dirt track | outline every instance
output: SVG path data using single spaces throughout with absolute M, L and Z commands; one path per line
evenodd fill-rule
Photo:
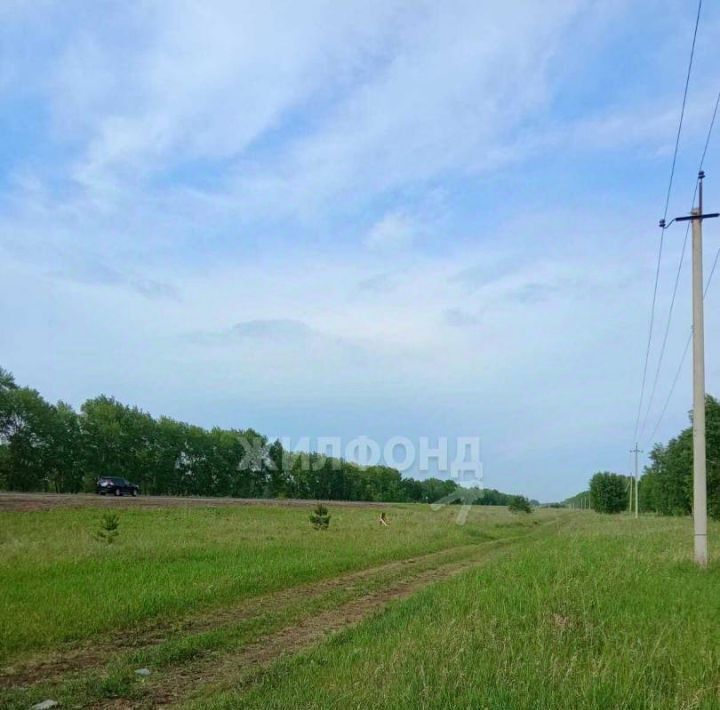
M 403 560 L 390 561 L 374 567 L 248 599 L 234 605 L 201 613 L 176 622 L 153 625 L 130 632 L 126 630 L 114 637 L 39 655 L 27 662 L 0 669 L 0 687 L 32 686 L 36 683 L 56 683 L 86 677 L 90 673 L 99 673 L 115 664 L 114 658 L 143 651 L 176 639 L 226 629 L 250 619 L 276 616 L 280 622 L 276 628 L 238 645 L 215 651 L 211 650 L 156 668 L 151 678 L 143 683 L 141 697 L 98 697 L 86 707 L 120 709 L 177 706 L 222 688 L 244 689 L 251 686 L 273 662 L 316 645 L 329 636 L 351 627 L 381 610 L 390 602 L 404 599 L 427 586 L 483 564 L 502 554 L 518 542 L 532 540 L 557 527 L 562 521 L 551 519 L 526 534 L 443 550 Z M 310 600 L 324 600 L 316 609 L 305 613 L 301 610 Z
M 0 511 L 29 511 L 46 510 L 62 507 L 70 508 L 85 507 L 139 507 L 146 508 L 191 506 L 210 507 L 244 506 L 253 505 L 268 505 L 290 507 L 304 507 L 316 505 L 316 500 L 286 499 L 257 499 L 159 496 L 118 497 L 89 494 L 65 494 L 0 492 Z M 346 501 L 333 501 L 332 506 L 363 507 L 386 507 L 393 504 L 383 503 Z

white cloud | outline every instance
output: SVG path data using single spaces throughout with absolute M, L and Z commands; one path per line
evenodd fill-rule
M 481 321 L 479 317 L 460 308 L 453 307 L 444 310 L 443 315 L 445 322 L 449 325 L 459 327 L 470 327 L 477 326 Z
M 185 160 L 230 158 L 238 156 L 266 133 L 281 126 L 287 113 L 316 96 L 321 102 L 329 92 L 339 89 L 370 61 L 398 9 L 398 2 L 331 3 L 326 0 L 312 0 L 306 3 L 204 2 L 188 0 L 168 6 L 136 5 L 123 21 L 129 30 L 128 41 L 122 45 L 99 24 L 82 26 L 68 45 L 56 73 L 56 107 L 66 126 L 73 116 L 88 129 L 89 143 L 76 173 L 88 186 L 119 178 L 132 179 L 163 170 Z
M 264 319 L 253 319 L 240 322 L 227 329 L 217 332 L 199 332 L 190 336 L 190 340 L 194 342 L 212 344 L 231 344 L 249 340 L 273 342 L 282 344 L 301 343 L 306 343 L 309 338 L 318 336 L 319 334 L 302 321 L 288 318 L 266 318 Z
M 389 251 L 410 247 L 418 231 L 418 227 L 407 215 L 400 212 L 394 212 L 386 215 L 371 228 L 365 238 L 364 242 L 368 248 Z
M 514 150 L 508 142 L 514 129 L 548 99 L 547 65 L 556 43 L 588 0 L 551 0 L 540 5 L 533 0 L 510 3 L 457 0 L 450 6 L 402 0 L 334 3 L 327 0 L 270 3 L 184 0 L 169 6 L 138 3 L 104 15 L 101 23 L 93 11 L 67 18 L 54 6 L 59 33 L 38 92 L 46 92 L 59 132 L 78 146 L 73 175 L 87 189 L 104 193 L 129 189 L 191 161 L 220 161 L 234 178 L 223 180 L 224 190 L 255 207 L 302 211 L 358 188 L 367 196 L 407 182 L 426 181 L 451 172 L 485 169 L 514 159 Z M 298 133 L 292 121 L 302 111 L 311 115 L 304 131 Z M 254 151 L 269 142 L 261 160 Z
M 517 159 L 517 150 L 512 137 L 519 124 L 544 106 L 548 96 L 546 69 L 555 45 L 583 3 L 560 1 L 540 4 L 525 0 L 519 3 L 456 2 L 450 11 L 446 6 L 422 4 L 395 33 L 389 60 L 378 67 L 368 81 L 358 83 L 320 122 L 318 130 L 297 140 L 277 163 L 237 177 L 240 194 L 252 199 L 258 183 L 271 191 L 272 206 L 302 211 L 340 195 L 349 200 L 355 194 L 366 196 L 408 184 L 420 184 L 443 176 L 489 170 Z
M 38 105 L 45 133 L 28 159 L 16 161 L 2 186 L 0 303 L 23 305 L 2 310 L 3 365 L 46 394 L 76 401 L 105 390 L 154 410 L 209 424 L 253 425 L 264 405 L 273 429 L 292 424 L 332 428 L 345 415 L 357 432 L 382 420 L 386 428 L 477 428 L 490 443 L 488 470 L 533 469 L 534 461 L 574 445 L 576 452 L 625 424 L 623 417 L 634 409 L 637 344 L 644 338 L 648 286 L 653 268 L 648 225 L 659 215 L 622 175 L 614 192 L 589 195 L 578 175 L 593 172 L 592 154 L 642 146 L 649 155 L 665 148 L 675 119 L 670 98 L 618 100 L 561 95 L 557 67 L 582 82 L 584 55 L 566 53 L 569 41 L 594 35 L 593 15 L 609 5 L 588 0 L 500 1 L 312 0 L 302 3 L 217 0 L 98 5 L 47 1 L 0 8 L 0 99 Z M 684 141 L 705 125 L 706 85 L 697 85 L 688 108 Z M 499 168 L 540 157 L 532 179 Z M 556 185 L 551 174 L 556 158 L 580 164 Z M 629 216 L 616 204 L 625 188 L 636 210 Z M 565 198 L 583 200 L 583 211 L 553 207 Z M 498 182 L 512 199 L 492 205 Z

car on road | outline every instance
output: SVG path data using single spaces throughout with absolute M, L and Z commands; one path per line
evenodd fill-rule
M 126 478 L 104 476 L 98 479 L 96 487 L 96 492 L 101 495 L 111 495 L 120 496 L 127 494 L 137 496 L 139 492 L 139 485 L 129 482 Z

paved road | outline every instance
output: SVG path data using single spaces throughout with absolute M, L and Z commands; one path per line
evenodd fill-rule
M 282 499 L 256 499 L 160 496 L 117 497 L 88 494 L 63 494 L 0 492 L 0 511 L 23 511 L 44 510 L 62 507 L 140 507 L 144 508 L 194 506 L 217 507 L 257 505 L 290 506 L 306 507 L 316 505 L 316 500 Z M 388 507 L 388 503 L 337 501 L 331 501 L 332 506 L 365 507 Z

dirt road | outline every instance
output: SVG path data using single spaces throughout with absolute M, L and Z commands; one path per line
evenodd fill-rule
M 183 705 L 227 688 L 250 688 L 275 661 L 314 646 L 336 633 L 351 627 L 385 608 L 388 603 L 406 598 L 432 584 L 485 564 L 520 543 L 525 544 L 555 530 L 564 521 L 554 518 L 524 534 L 439 551 L 403 560 L 392 561 L 370 568 L 252 598 L 220 609 L 210 610 L 170 623 L 151 624 L 135 630 L 41 654 L 25 662 L 0 669 L 0 686 L 32 688 L 36 684 L 46 685 L 50 697 L 62 683 L 95 684 L 102 692 L 91 691 L 81 707 L 124 709 Z M 153 668 L 152 675 L 140 684 L 129 685 L 125 693 L 105 695 L 102 684 L 112 670 L 126 666 L 131 658 Z M 196 639 L 211 638 L 226 634 L 227 643 L 192 649 Z M 178 653 L 178 641 L 185 641 L 185 652 Z
M 118 497 L 89 494 L 63 494 L 0 492 L 0 511 L 27 511 L 46 510 L 63 507 L 69 508 L 86 507 L 137 507 L 146 508 L 191 506 L 210 507 L 245 506 L 252 505 L 296 507 L 315 506 L 316 500 L 286 499 L 253 499 L 205 497 L 147 496 L 142 495 L 135 498 L 126 496 Z M 331 503 L 335 507 L 388 507 L 388 503 L 341 501 L 335 501 Z

